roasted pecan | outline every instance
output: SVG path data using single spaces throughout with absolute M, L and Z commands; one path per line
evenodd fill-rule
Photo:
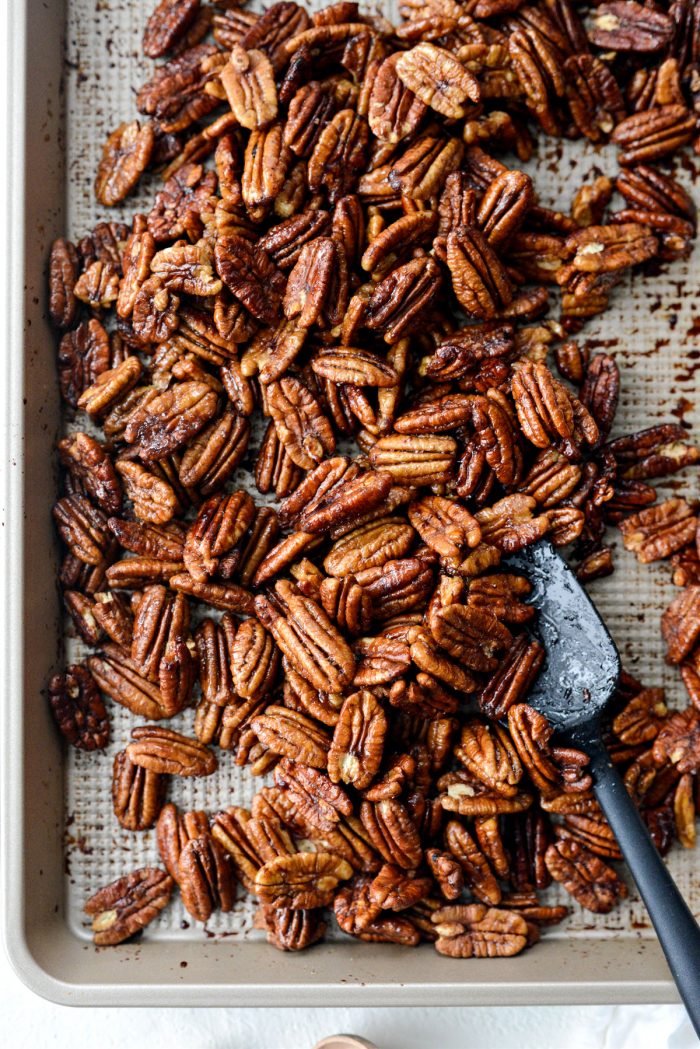
M 220 72 L 220 78 L 232 111 L 240 125 L 250 130 L 264 127 L 275 119 L 277 112 L 277 95 L 272 64 L 262 51 L 255 49 L 247 50 L 239 44 L 234 44 L 231 50 L 228 63 Z
M 445 843 L 462 868 L 466 885 L 477 898 L 488 904 L 497 905 L 501 898 L 501 891 L 495 876 L 487 860 L 472 837 L 463 825 L 455 820 L 450 820 L 445 829 Z
M 449 480 L 453 469 L 456 450 L 456 442 L 452 437 L 438 436 L 397 435 L 380 438 L 370 450 L 369 459 L 374 468 L 389 473 L 397 484 L 408 484 L 418 487 L 422 485 L 439 485 Z
M 694 223 L 696 210 L 693 200 L 684 188 L 669 174 L 652 167 L 640 164 L 633 168 L 624 170 L 616 177 L 615 186 L 631 207 L 662 214 L 676 215 L 689 220 Z
M 235 880 L 232 873 L 228 854 L 217 840 L 208 833 L 189 839 L 179 854 L 178 871 L 178 884 L 186 910 L 198 921 L 206 922 L 215 910 L 220 910 L 225 913 L 232 909 L 235 898 Z
M 524 918 L 519 914 L 481 904 L 463 904 L 442 908 L 432 913 L 431 919 L 438 934 L 435 947 L 438 952 L 451 957 L 464 958 L 478 957 L 483 958 L 514 956 L 528 946 L 528 926 Z
M 154 205 L 148 216 L 148 228 L 155 241 L 160 243 L 174 239 L 186 234 L 196 240 L 203 232 L 202 211 L 208 203 L 216 185 L 216 178 L 212 172 L 205 173 L 201 164 L 186 163 L 166 183 L 164 187 L 156 196 Z
M 478 696 L 480 708 L 488 717 L 501 718 L 512 705 L 524 699 L 544 660 L 544 650 L 539 641 L 522 636 L 516 640 L 502 660 L 499 668 Z
M 691 706 L 682 711 L 671 714 L 660 729 L 653 746 L 653 758 L 657 764 L 662 765 L 668 762 L 682 774 L 689 773 L 696 773 L 700 767 L 700 713 L 695 707 Z
M 367 303 L 364 320 L 368 328 L 382 333 L 386 341 L 393 344 L 404 336 L 431 305 L 441 287 L 442 277 L 439 267 L 430 256 L 423 256 L 397 267 L 376 286 Z
M 237 632 L 231 653 L 231 670 L 236 693 L 243 698 L 253 698 L 268 694 L 274 687 L 279 665 L 279 655 L 271 636 L 260 623 L 252 618 L 243 622 Z
M 422 851 L 418 829 L 404 805 L 394 799 L 387 799 L 376 803 L 363 801 L 360 808 L 360 819 L 366 830 L 372 844 L 387 862 L 406 870 L 412 870 L 420 866 Z
M 572 118 L 577 128 L 592 142 L 605 141 L 617 124 L 624 119 L 626 112 L 624 99 L 614 74 L 607 63 L 597 56 L 589 54 L 576 54 L 567 58 L 564 65 L 566 95 Z
M 133 445 L 142 459 L 149 461 L 161 459 L 182 446 L 203 429 L 216 413 L 218 405 L 218 397 L 208 384 L 201 382 L 181 382 L 152 399 L 147 407 L 137 409 L 128 421 L 124 434 L 127 443 Z
M 223 812 L 218 813 L 213 822 L 211 831 L 212 835 L 223 847 L 232 859 L 238 875 L 247 891 L 255 893 L 255 877 L 262 864 L 262 860 L 251 840 L 248 830 L 250 822 L 250 813 L 245 809 L 238 807 L 232 807 Z
M 169 583 L 172 588 L 224 611 L 247 614 L 251 614 L 253 610 L 253 596 L 248 590 L 234 583 L 222 584 L 208 580 L 204 582 L 198 582 L 188 573 L 169 574 Z
M 598 428 L 599 436 L 594 443 L 594 447 L 606 439 L 610 431 L 618 404 L 620 384 L 619 370 L 613 358 L 605 354 L 597 354 L 592 359 L 586 370 L 585 378 L 580 395 L 582 404 L 588 409 Z
M 348 862 L 333 854 L 326 852 L 308 852 L 285 856 L 280 856 L 264 864 L 257 873 L 255 879 L 255 890 L 264 902 L 276 908 L 311 908 L 327 906 L 331 903 L 339 882 L 352 876 L 352 868 Z
M 587 755 L 580 751 L 558 747 L 550 748 L 549 743 L 553 730 L 545 717 L 526 704 L 516 704 L 508 710 L 508 723 L 511 737 L 521 759 L 532 781 L 545 798 L 561 792 L 580 792 L 590 789 L 591 777 L 584 771 L 588 761 Z
M 251 497 L 242 490 L 210 497 L 200 508 L 196 518 L 188 530 L 183 551 L 184 565 L 196 581 L 203 582 L 216 573 L 221 559 L 232 550 L 247 531 L 254 518 L 255 506 Z
M 296 378 L 285 377 L 267 387 L 268 407 L 278 436 L 293 462 L 302 469 L 311 469 L 327 455 L 334 451 L 335 441 L 331 427 L 317 400 L 305 385 Z
M 428 106 L 448 118 L 458 119 L 465 114 L 464 102 L 479 102 L 480 92 L 478 81 L 451 53 L 426 41 L 400 55 L 396 62 L 396 73 L 403 84 Z
M 633 166 L 640 163 L 647 164 L 667 155 L 690 141 L 696 128 L 696 118 L 684 105 L 676 103 L 662 106 L 628 116 L 618 124 L 612 135 L 612 141 L 622 147 L 619 157 L 620 164 L 624 166 Z
M 420 934 L 411 920 L 404 916 L 382 916 L 380 907 L 370 897 L 370 881 L 366 878 L 354 878 L 351 884 L 340 889 L 336 896 L 334 903 L 335 916 L 342 931 L 366 942 L 376 942 L 397 943 L 406 946 L 416 946 L 420 940 Z
M 161 0 L 151 15 L 145 27 L 143 39 L 143 51 L 150 58 L 161 58 L 176 45 L 187 32 L 199 13 L 200 0 Z
M 695 825 L 696 807 L 693 788 L 694 784 L 693 777 L 687 772 L 679 779 L 674 795 L 674 814 L 678 839 L 684 848 L 694 848 L 696 843 L 696 834 Z
M 100 369 L 94 377 L 92 384 L 83 388 L 77 399 L 77 407 L 82 408 L 93 417 L 97 417 L 115 409 L 119 410 L 123 400 L 125 410 L 129 411 L 133 406 L 128 395 L 140 378 L 143 369 L 138 357 L 128 356 L 113 367 Z M 143 399 L 145 393 L 151 393 L 147 389 L 139 388 L 133 392 L 138 401 Z M 105 423 L 105 433 L 110 437 L 109 418 Z M 94 332 L 87 332 L 86 336 L 90 339 L 99 335 Z M 86 358 L 82 363 L 83 368 L 88 362 Z M 97 344 L 87 349 L 97 349 Z M 64 336 L 63 345 L 67 337 Z
M 196 487 L 205 498 L 219 489 L 231 475 L 244 455 L 247 448 L 250 432 L 250 424 L 246 419 L 229 408 L 223 412 L 221 416 L 200 432 L 189 444 L 182 457 L 179 468 L 179 479 L 186 487 Z
M 401 911 L 413 906 L 429 895 L 432 887 L 432 879 L 428 877 L 421 877 L 412 872 L 407 872 L 392 864 L 384 864 L 369 885 L 369 899 L 384 910 Z
M 264 926 L 267 931 L 267 939 L 269 943 L 281 950 L 290 951 L 304 950 L 323 938 L 328 924 L 322 919 L 323 910 L 317 909 L 268 908 L 264 907 L 262 913 Z
M 531 516 L 536 502 L 529 497 L 518 494 L 505 497 L 486 509 L 479 510 L 475 516 L 481 528 L 484 544 L 505 551 L 516 550 L 535 541 L 547 532 L 549 524 L 545 514 L 536 519 Z M 496 561 L 488 560 L 474 575 L 493 565 Z M 471 574 L 466 560 L 461 567 L 461 571 Z M 471 556 L 476 557 L 482 547 L 477 547 Z
M 215 754 L 201 743 L 166 728 L 144 726 L 132 729 L 132 742 L 126 747 L 126 754 L 133 763 L 153 772 L 166 773 L 186 777 L 211 775 L 219 765 Z
M 625 548 L 634 552 L 641 563 L 648 563 L 664 558 L 681 549 L 694 539 L 697 526 L 697 519 L 688 503 L 683 498 L 670 498 L 659 504 L 630 515 L 619 523 Z
M 354 190 L 359 175 L 365 166 L 370 134 L 366 121 L 351 109 L 341 109 L 324 128 L 317 140 L 308 162 L 308 183 L 312 193 L 325 189 L 331 204 L 335 204 L 343 197 Z
M 516 751 L 506 731 L 498 723 L 492 726 L 480 721 L 474 720 L 467 723 L 461 730 L 460 745 L 455 748 L 455 755 L 468 771 L 491 789 L 507 797 L 514 796 L 517 792 L 523 771 Z
M 49 313 L 52 323 L 61 330 L 70 329 L 76 320 L 78 304 L 74 292 L 80 269 L 78 252 L 73 244 L 64 237 L 53 241 L 49 264 Z M 98 322 L 92 320 L 91 324 L 101 327 Z M 70 333 L 75 337 L 77 332 Z
M 116 514 L 121 510 L 122 498 L 121 486 L 110 457 L 101 444 L 88 434 L 81 432 L 77 432 L 57 443 L 62 464 L 67 468 L 72 478 L 82 485 L 89 496 L 107 513 Z
M 291 711 L 284 707 L 271 705 L 261 714 L 252 719 L 251 728 L 262 743 L 274 753 L 282 755 L 316 768 L 325 768 L 330 741 L 321 728 L 309 718 L 295 711 Z
M 60 536 L 74 556 L 88 565 L 101 565 L 112 553 L 111 539 L 106 516 L 83 495 L 72 495 L 59 500 L 53 508 L 53 517 Z
M 406 137 L 416 130 L 427 111 L 426 103 L 419 98 L 397 73 L 397 63 L 401 55 L 393 54 L 384 59 L 373 78 L 368 106 L 368 122 L 373 133 L 380 141 L 395 143 Z
M 492 247 L 503 248 L 524 222 L 526 214 L 533 200 L 532 179 L 521 171 L 505 171 L 493 181 L 482 198 L 476 217 L 476 222 Z
M 74 291 L 75 297 L 96 310 L 110 307 L 117 299 L 119 288 L 119 274 L 116 265 L 110 261 L 96 260 L 85 269 L 75 284 Z
M 289 276 L 283 306 L 285 316 L 305 329 L 315 323 L 322 327 L 331 327 L 341 321 L 347 306 L 349 287 L 346 261 L 343 247 L 330 237 L 318 237 L 303 246 Z M 356 381 L 351 378 L 341 379 L 335 381 Z M 390 384 L 391 374 L 384 384 Z
M 607 446 L 614 456 L 620 468 L 622 478 L 636 481 L 646 480 L 669 475 L 700 460 L 700 450 L 696 446 L 686 443 L 687 430 L 677 424 L 663 424 L 612 440 Z
M 462 226 L 450 233 L 447 238 L 447 263 L 451 273 L 453 287 L 456 297 L 469 315 L 478 319 L 492 319 L 512 300 L 512 289 L 505 269 L 483 234 L 479 229 Z
M 104 749 L 109 739 L 110 725 L 108 714 L 93 677 L 87 668 L 79 664 L 73 664 L 66 669 L 65 673 L 54 675 L 49 684 L 49 701 L 55 721 L 61 733 L 67 741 L 77 748 L 89 751 Z
M 353 816 L 353 803 L 343 789 L 331 781 L 325 773 L 284 757 L 276 767 L 274 775 L 277 785 L 285 789 L 294 804 L 308 822 L 322 831 L 333 831 L 342 814 L 347 817 Z
M 468 511 L 457 503 L 438 496 L 426 496 L 421 501 L 409 505 L 408 514 L 409 519 L 423 541 L 445 559 L 458 562 L 468 548 L 474 548 L 481 540 L 481 531 L 476 521 Z
M 512 634 L 491 612 L 459 603 L 452 603 L 444 607 L 432 609 L 427 620 L 435 642 L 461 664 L 475 670 L 486 671 L 494 671 L 498 664 L 495 654 L 508 647 L 512 640 Z
M 341 457 L 325 460 L 316 467 L 283 503 L 280 512 L 280 521 L 286 525 L 292 522 L 302 530 L 314 533 L 352 523 L 361 515 L 373 510 L 384 502 L 392 486 L 391 475 L 378 471 L 368 471 L 360 473 L 357 467 Z
M 613 732 L 623 742 L 630 745 L 640 744 L 654 739 L 663 725 L 667 710 L 664 700 L 664 691 L 660 689 L 644 689 L 633 697 L 613 720 L 612 725 Z
M 597 856 L 577 841 L 567 838 L 561 838 L 548 847 L 545 857 L 546 866 L 554 879 L 563 884 L 565 889 L 585 908 L 596 913 L 609 913 L 619 900 L 627 896 L 627 888 L 612 868 L 607 865 Z
M 154 126 L 150 122 L 141 127 L 137 120 L 127 123 L 123 123 L 109 136 L 103 148 L 103 154 L 98 168 L 95 185 L 95 195 L 100 203 L 109 206 L 119 203 L 134 189 L 141 175 L 148 166 L 153 149 L 155 138 Z
M 378 772 L 382 759 L 387 728 L 387 718 L 380 703 L 370 691 L 363 690 L 355 693 L 344 701 L 336 725 L 327 760 L 329 776 L 333 783 L 343 782 L 362 790 L 368 787 Z
M 384 517 L 352 530 L 337 540 L 324 560 L 324 568 L 330 575 L 341 577 L 385 565 L 390 561 L 407 553 L 414 541 L 415 533 L 410 524 L 398 517 Z M 384 470 L 386 464 L 381 464 Z
M 136 612 L 131 649 L 131 658 L 142 673 L 150 680 L 158 682 L 163 705 L 171 716 L 186 706 L 190 698 L 196 672 L 195 664 L 189 646 L 189 606 L 186 598 L 180 593 L 174 595 L 163 586 L 153 586 L 145 588 Z
M 662 617 L 661 624 L 662 635 L 667 645 L 667 662 L 674 664 L 681 663 L 693 651 L 700 636 L 700 585 L 687 586 L 673 601 Z
M 425 858 L 429 868 L 444 898 L 448 900 L 455 900 L 461 896 L 464 886 L 464 877 L 461 865 L 450 853 L 441 851 L 436 848 L 425 849 Z
M 612 0 L 597 6 L 592 23 L 592 28 L 588 34 L 591 41 L 597 46 L 609 51 L 653 52 L 663 49 L 669 42 L 673 34 L 673 22 L 670 16 L 630 0 Z
M 113 882 L 96 893 L 85 903 L 84 910 L 91 917 L 94 942 L 98 946 L 116 945 L 131 938 L 148 925 L 169 902 L 173 887 L 173 879 L 159 868 L 142 868 Z
M 114 811 L 120 824 L 127 830 L 140 831 L 153 827 L 157 820 L 163 804 L 165 792 L 165 778 L 160 774 L 133 764 L 123 750 L 115 755 L 113 766 L 112 787 L 112 799 Z

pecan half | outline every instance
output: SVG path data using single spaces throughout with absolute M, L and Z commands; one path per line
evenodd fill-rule
M 292 377 L 285 377 L 267 387 L 268 407 L 280 441 L 294 463 L 302 469 L 311 469 L 335 450 L 335 440 L 332 429 L 317 400 L 303 383 Z
M 158 773 L 138 766 L 131 762 L 124 750 L 115 755 L 113 766 L 112 787 L 112 798 L 114 811 L 121 826 L 130 831 L 142 831 L 154 826 L 162 808 L 165 792 L 165 781 L 163 776 Z
M 176 775 L 186 777 L 211 775 L 219 765 L 217 759 L 212 751 L 202 744 L 169 729 L 147 726 L 132 729 L 132 742 L 126 747 L 126 754 L 133 763 L 151 771 Z
M 190 839 L 180 851 L 178 865 L 178 884 L 185 908 L 197 921 L 206 922 L 216 909 L 226 913 L 232 909 L 235 901 L 235 880 L 232 873 L 228 855 L 218 840 L 207 833 Z
M 234 44 L 230 52 L 228 63 L 221 70 L 219 75 L 232 111 L 241 126 L 250 130 L 261 128 L 273 121 L 277 114 L 277 95 L 273 68 L 268 57 L 262 51 L 255 49 L 247 50 L 239 44 Z
M 105 143 L 95 182 L 95 195 L 101 204 L 111 206 L 120 202 L 133 190 L 149 163 L 155 142 L 154 124 L 147 123 L 142 127 L 137 120 L 127 123 L 123 123 L 110 135 Z
M 78 304 L 74 293 L 75 285 L 79 276 L 79 257 L 75 246 L 65 238 L 59 238 L 52 243 L 49 265 L 49 314 L 52 322 L 58 329 L 65 330 L 71 328 L 76 319 Z M 93 321 L 92 323 L 99 326 L 99 322 Z
M 66 466 L 72 476 L 83 485 L 87 494 L 108 514 L 117 514 L 121 511 L 122 497 L 121 486 L 111 459 L 103 446 L 88 433 L 77 432 L 59 441 L 57 445 L 62 464 Z
M 474 318 L 487 320 L 496 317 L 500 311 L 511 303 L 512 289 L 506 270 L 486 238 L 479 229 L 462 226 L 449 233 L 446 246 L 447 262 L 452 278 L 452 284 L 456 297 L 467 313 Z
M 480 958 L 509 957 L 520 953 L 528 944 L 528 927 L 524 918 L 516 913 L 479 904 L 462 904 L 439 909 L 430 916 L 438 936 L 435 945 L 437 952 L 451 957 L 466 958 L 476 957 Z
M 285 707 L 270 705 L 265 711 L 252 719 L 251 728 L 260 741 L 272 752 L 311 766 L 313 768 L 325 768 L 330 742 L 323 730 L 311 719 L 295 711 L 290 711 Z
M 159 868 L 141 868 L 101 889 L 86 902 L 84 910 L 92 919 L 93 940 L 97 946 L 116 945 L 134 936 L 154 920 L 158 914 L 169 902 L 173 887 L 173 879 Z
M 545 855 L 545 862 L 553 878 L 562 884 L 567 891 L 585 908 L 596 913 L 609 913 L 619 900 L 627 896 L 627 888 L 614 871 L 597 856 L 580 843 L 570 839 L 562 838 L 550 845 Z
M 381 764 L 388 724 L 386 716 L 380 703 L 369 690 L 362 690 L 347 698 L 341 707 L 327 759 L 328 772 L 332 783 L 344 782 L 362 791 L 369 786 L 377 774 Z
M 269 629 L 283 654 L 300 675 L 321 691 L 339 692 L 351 681 L 355 667 L 355 659 L 349 647 L 321 607 L 314 601 L 295 591 L 291 583 L 277 583 L 276 589 L 285 604 L 286 618 L 278 614 L 272 604 L 262 596 L 255 598 L 255 611 L 262 623 Z
M 643 509 L 639 513 L 631 514 L 619 523 L 625 548 L 634 552 L 641 563 L 649 563 L 669 556 L 684 547 L 694 539 L 697 526 L 697 519 L 688 503 L 683 498 L 670 498 L 657 505 Z
M 394 799 L 386 799 L 377 803 L 362 801 L 360 809 L 360 818 L 372 844 L 387 863 L 395 865 L 402 869 L 412 870 L 420 866 L 422 851 L 418 829 L 405 806 Z
M 79 664 L 69 665 L 64 674 L 54 675 L 49 684 L 49 701 L 55 721 L 61 733 L 67 741 L 77 748 L 89 751 L 103 749 L 109 740 L 110 724 L 105 706 L 94 679 L 87 668 Z
M 449 52 L 426 41 L 400 55 L 396 63 L 396 73 L 400 80 L 426 105 L 448 118 L 458 119 L 465 114 L 464 102 L 478 102 L 481 95 L 478 82 L 470 72 Z
M 352 876 L 352 868 L 348 862 L 333 854 L 326 852 L 310 852 L 278 857 L 264 864 L 257 873 L 255 879 L 255 890 L 264 902 L 276 908 L 312 908 L 330 905 L 339 882 Z

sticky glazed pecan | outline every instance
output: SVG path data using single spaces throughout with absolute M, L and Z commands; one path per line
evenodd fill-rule
M 173 882 L 171 877 L 158 868 L 141 868 L 101 889 L 86 902 L 84 910 L 92 920 L 93 939 L 97 946 L 115 945 L 130 939 L 151 923 L 167 905 L 172 894 Z
M 167 873 L 137 869 L 91 901 L 100 943 L 121 942 L 147 923 L 177 884 L 190 915 L 203 922 L 234 907 L 236 879 L 260 901 L 255 924 L 279 950 L 301 950 L 322 938 L 331 907 L 342 932 L 362 940 L 415 946 L 422 938 L 452 958 L 515 956 L 567 912 L 541 896 L 554 878 L 583 905 L 605 912 L 625 895 L 613 867 L 620 850 L 592 794 L 586 755 L 559 742 L 527 697 L 545 658 L 527 581 L 501 564 L 508 554 L 546 537 L 571 557 L 586 583 L 614 571 L 610 525 L 621 531 L 619 562 L 668 563 L 679 592 L 661 619 L 668 663 L 678 667 L 691 701 L 684 711 L 669 710 L 662 691 L 625 678 L 604 730 L 611 754 L 660 849 L 694 843 L 700 697 L 700 565 L 697 506 L 680 487 L 658 499 L 653 484 L 700 462 L 686 424 L 661 422 L 627 436 L 613 429 L 626 375 L 611 351 L 595 353 L 579 331 L 635 282 L 690 254 L 696 231 L 695 205 L 684 185 L 683 147 L 698 149 L 697 22 L 691 5 L 605 0 L 585 16 L 566 0 L 402 3 L 397 26 L 346 1 L 312 13 L 286 0 L 258 15 L 231 4 L 162 0 L 145 22 L 143 53 L 162 60 L 107 143 L 94 180 L 99 205 L 118 205 L 155 171 L 163 183 L 132 222 L 102 221 L 80 239 L 54 241 L 49 262 L 48 314 L 59 335 L 56 365 L 71 424 L 57 446 L 64 479 L 55 506 L 64 605 L 89 655 L 53 678 L 48 692 L 59 727 L 71 744 L 97 752 L 109 742 L 105 695 L 142 720 L 112 760 L 114 816 L 127 832 L 154 831 Z M 617 146 L 619 168 L 563 186 L 568 199 L 555 211 L 528 162 L 544 136 Z M 163 804 L 168 777 L 213 777 L 226 766 L 258 779 L 249 808 L 234 804 L 215 815 Z
M 54 675 L 49 684 L 49 700 L 52 712 L 58 728 L 65 739 L 75 747 L 89 751 L 103 749 L 108 742 L 110 725 L 106 708 L 95 681 L 87 668 L 81 665 L 70 665 L 64 674 Z

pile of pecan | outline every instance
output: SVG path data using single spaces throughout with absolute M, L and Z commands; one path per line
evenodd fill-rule
M 98 200 L 109 207 L 121 201 L 147 172 L 163 179 L 150 213 L 100 224 L 78 244 L 56 240 L 50 261 L 50 313 L 62 335 L 57 355 L 61 392 L 78 425 L 58 443 L 66 487 L 53 512 L 65 551 L 59 578 L 75 629 L 95 653 L 52 679 L 49 699 L 62 734 L 77 748 L 103 750 L 110 736 L 106 697 L 140 719 L 113 762 L 113 811 L 122 826 L 138 833 L 154 827 L 164 868 L 142 868 L 99 891 L 87 904 L 98 944 L 121 943 L 158 915 L 177 884 L 187 910 L 200 922 L 233 906 L 238 882 L 260 900 L 259 923 L 276 947 L 298 950 L 322 938 L 330 911 L 342 931 L 363 940 L 413 945 L 424 939 L 454 957 L 515 955 L 567 913 L 538 896 L 555 878 L 584 908 L 607 913 L 627 892 L 614 868 L 620 850 L 591 792 L 586 755 L 560 746 L 526 697 L 545 655 L 532 635 L 528 580 L 500 568 L 501 556 L 546 536 L 572 557 L 584 582 L 613 571 L 609 523 L 644 563 L 671 557 L 680 593 L 663 618 L 669 661 L 679 664 L 692 701 L 685 711 L 668 712 L 663 693 L 624 674 L 607 730 L 610 748 L 659 848 L 693 845 L 700 749 L 700 568 L 697 510 L 680 496 L 659 502 L 650 482 L 699 461 L 683 426 L 669 424 L 609 440 L 621 383 L 611 355 L 589 355 L 570 337 L 603 309 L 621 278 L 689 254 L 695 234 L 695 206 L 668 166 L 672 153 L 698 139 L 700 10 L 692 0 L 649 3 L 615 0 L 585 10 L 568 0 L 404 0 L 400 27 L 343 1 L 311 16 L 294 2 L 276 3 L 260 16 L 228 3 L 163 0 L 145 28 L 144 53 L 165 60 L 136 97 L 142 120 L 122 124 L 107 140 L 95 183 Z M 618 145 L 620 172 L 577 187 L 569 214 L 549 210 L 522 169 L 538 133 Z M 262 778 L 251 809 L 185 813 L 166 801 L 171 777 L 210 776 L 230 761 Z M 167 728 L 167 719 L 191 709 L 188 733 Z M 255 501 L 242 479 L 247 468 L 264 500 Z

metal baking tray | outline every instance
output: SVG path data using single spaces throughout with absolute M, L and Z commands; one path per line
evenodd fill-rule
M 85 897 L 112 878 L 156 856 L 152 833 L 125 836 L 115 822 L 109 801 L 110 759 L 63 753 L 45 703 L 45 682 L 76 644 L 66 640 L 55 582 L 57 552 L 49 513 L 55 486 L 52 447 L 63 426 L 54 368 L 55 340 L 46 320 L 45 270 L 50 241 L 61 233 L 81 237 L 100 218 L 91 189 L 96 164 L 106 132 L 134 113 L 133 94 L 150 65 L 138 57 L 141 28 L 155 0 L 15 0 L 7 6 L 10 33 L 6 127 L 7 136 L 8 238 L 3 250 L 6 335 L 2 383 L 3 516 L 0 529 L 6 597 L 0 604 L 3 682 L 3 923 L 9 955 L 21 978 L 39 994 L 62 1003 L 100 1005 L 426 1005 L 663 1002 L 678 1000 L 665 963 L 637 897 L 609 916 L 592 916 L 576 907 L 568 924 L 547 934 L 540 946 L 513 959 L 455 961 L 437 955 L 430 945 L 413 950 L 337 939 L 299 956 L 277 953 L 251 927 L 251 905 L 243 900 L 232 915 L 218 916 L 205 931 L 187 925 L 179 902 L 169 908 L 138 943 L 100 950 L 93 947 L 81 908 Z M 582 341 L 618 354 L 624 381 L 617 433 L 680 417 L 698 429 L 700 414 L 694 402 L 696 361 L 700 358 L 700 251 L 649 280 L 639 278 L 618 288 L 614 307 L 581 334 Z M 658 618 L 674 592 L 664 566 L 645 568 L 620 550 L 615 575 L 594 585 L 592 593 L 618 642 L 627 667 L 648 683 L 667 686 L 670 703 L 686 703 L 677 675 L 664 665 Z M 573 187 L 593 168 L 614 171 L 614 151 L 546 141 L 532 166 L 543 203 L 567 207 Z M 173 799 L 211 809 L 252 795 L 250 777 L 237 771 L 196 785 L 178 785 Z M 690 905 L 700 912 L 700 886 L 693 854 L 675 848 L 668 862 Z M 129 719 L 120 708 L 114 711 L 114 749 L 127 737 Z M 697 498 L 696 475 L 672 479 L 671 488 Z M 691 159 L 682 161 L 681 178 L 690 189 L 695 175 Z M 124 216 L 139 208 L 139 199 L 127 201 Z

